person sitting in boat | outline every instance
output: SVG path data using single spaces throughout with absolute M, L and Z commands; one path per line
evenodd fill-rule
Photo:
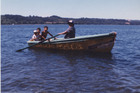
M 45 26 L 44 28 L 44 32 L 43 30 L 41 35 L 42 37 L 41 36 L 42 40 L 46 40 L 48 34 L 53 37 L 53 35 L 52 34 L 48 32 L 48 26 Z
M 75 38 L 75 29 L 73 20 L 69 20 L 68 22 L 69 28 L 65 31 L 61 33 L 57 33 L 60 35 L 65 34 L 64 38 L 66 39 L 71 38 Z
M 34 35 L 33 35 L 31 40 L 29 41 L 39 41 L 39 34 L 37 30 L 34 30 Z
M 41 36 L 42 38 L 40 31 L 41 33 L 41 28 L 37 28 L 37 31 L 39 35 L 39 40 L 41 40 Z
M 37 30 L 39 34 L 40 35 L 41 35 L 40 32 L 41 32 L 41 28 L 37 28 Z

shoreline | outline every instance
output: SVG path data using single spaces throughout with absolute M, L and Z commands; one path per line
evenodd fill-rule
M 134 25 L 132 24 L 74 24 L 77 25 Z M 68 25 L 66 24 L 61 24 L 57 23 L 59 24 L 13 24 L 16 25 Z M 0 24 L 3 25 L 14 25 L 12 24 Z M 138 25 L 134 24 L 137 26 L 139 26 L 139 23 Z
M 43 17 L 33 16 L 29 16 L 13 15 L 1 15 L 1 24 L 4 25 L 10 25 L 14 24 L 12 25 L 19 24 L 17 25 L 22 24 L 67 24 L 68 20 L 73 20 L 75 24 L 82 25 L 140 25 L 140 20 L 134 20 L 118 19 L 111 19 L 95 18 L 66 18 L 57 16 Z

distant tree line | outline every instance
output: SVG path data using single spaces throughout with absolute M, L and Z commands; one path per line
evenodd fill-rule
M 46 17 L 32 16 L 28 16 L 14 15 L 10 15 L 6 14 L 8 15 L 1 15 L 1 23 L 2 25 L 7 24 L 66 24 L 68 20 L 72 19 L 73 20 L 75 21 L 75 24 L 93 24 L 97 25 L 95 24 L 99 25 L 97 24 L 110 25 L 140 25 L 140 20 L 132 20 L 116 19 L 107 19 L 91 18 L 64 18 L 57 16 L 53 15 L 55 16 Z

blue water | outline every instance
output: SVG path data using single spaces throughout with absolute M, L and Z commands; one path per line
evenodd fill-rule
M 33 33 L 33 30 L 40 26 L 43 30 L 44 25 L 2 25 L 1 38 L 1 44 L 2 42 L 1 49 L 1 71 L 2 79 L 1 77 L 2 92 L 13 93 L 139 93 L 140 91 L 140 26 L 122 25 L 76 25 L 76 36 L 80 36 L 98 34 L 108 33 L 113 31 L 117 32 L 117 36 L 115 44 L 111 54 L 105 54 L 87 53 L 71 51 L 50 51 L 42 49 L 27 49 L 21 52 L 14 52 L 17 50 L 28 46 L 26 41 L 30 39 Z M 50 32 L 54 35 L 65 30 L 69 26 L 65 25 L 48 25 Z M 58 37 L 64 37 L 63 36 Z

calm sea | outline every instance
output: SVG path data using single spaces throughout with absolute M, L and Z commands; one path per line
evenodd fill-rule
M 115 44 L 111 54 L 82 53 L 77 52 L 73 51 L 51 51 L 40 49 L 27 49 L 21 52 L 14 52 L 21 48 L 27 47 L 27 41 L 31 38 L 33 34 L 33 30 L 39 27 L 43 28 L 46 25 L 2 25 L 1 38 L 1 44 L 2 42 L 1 49 L 1 73 L 2 77 L 1 80 L 2 88 L 2 92 L 11 93 L 140 93 L 140 26 L 122 25 L 76 25 L 76 36 L 90 35 L 108 33 L 113 31 L 117 32 L 117 36 Z M 54 35 L 65 30 L 69 26 L 65 25 L 48 25 L 50 32 Z M 58 37 L 64 37 L 63 36 Z

